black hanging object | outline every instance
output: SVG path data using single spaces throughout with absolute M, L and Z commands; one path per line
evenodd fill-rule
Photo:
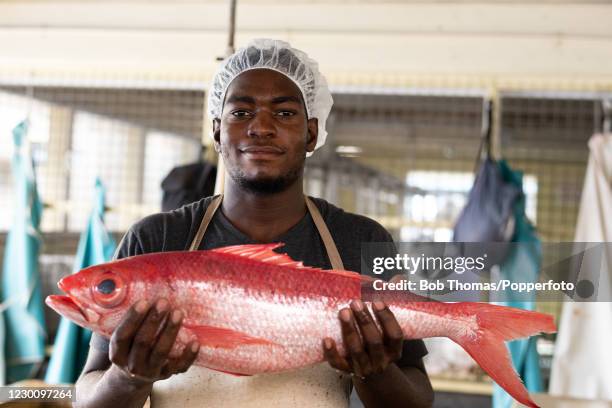
M 520 189 L 511 183 L 506 182 L 503 178 L 498 164 L 488 157 L 480 167 L 472 188 L 469 194 L 466 206 L 462 211 L 456 223 L 454 230 L 454 241 L 461 242 L 504 242 L 509 240 L 512 234 L 508 234 L 509 223 L 512 223 L 514 204 L 522 193 Z
M 467 203 L 457 219 L 453 233 L 453 241 L 458 242 L 507 242 L 511 240 L 514 232 L 514 205 L 522 193 L 521 189 L 512 183 L 505 180 L 499 165 L 491 156 L 492 101 L 486 101 L 483 110 L 483 119 L 482 138 L 475 166 L 475 181 L 469 193 Z M 504 246 L 496 246 L 494 254 L 489 254 L 488 262 L 499 263 L 506 257 L 508 248 Z
M 201 160 L 199 162 L 173 168 L 162 182 L 161 186 L 163 191 L 162 206 L 162 211 L 170 211 L 199 200 L 205 197 L 213 195 L 216 181 L 217 168 L 212 164 Z

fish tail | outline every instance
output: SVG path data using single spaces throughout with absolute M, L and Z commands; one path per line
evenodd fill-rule
M 546 314 L 514 308 L 481 303 L 459 303 L 448 305 L 463 309 L 462 313 L 476 316 L 478 327 L 476 334 L 465 334 L 452 339 L 464 348 L 492 379 L 518 401 L 529 407 L 539 407 L 531 399 L 528 392 L 514 368 L 507 348 L 504 341 L 532 336 L 541 332 L 553 333 L 556 329 L 552 316 Z

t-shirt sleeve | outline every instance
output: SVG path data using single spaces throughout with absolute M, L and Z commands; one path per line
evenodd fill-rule
M 114 260 L 136 255 L 144 253 L 143 249 L 137 236 L 131 228 L 124 236 L 117 248 L 113 257 Z M 109 349 L 109 340 L 106 338 L 96 333 L 93 333 L 89 345 L 93 348 L 104 353 L 108 353 Z
M 400 367 L 416 366 L 424 356 L 428 355 L 428 351 L 422 339 L 418 339 L 416 340 L 404 340 L 401 359 L 397 361 L 397 365 Z
M 93 333 L 89 343 L 91 348 L 93 348 L 100 352 L 104 353 L 108 353 L 109 351 L 109 344 L 110 344 L 109 340 L 102 336 L 96 333 Z
M 116 250 L 113 257 L 113 260 L 116 260 L 128 257 L 142 254 L 145 252 L 137 235 L 131 227 L 123 237 Z

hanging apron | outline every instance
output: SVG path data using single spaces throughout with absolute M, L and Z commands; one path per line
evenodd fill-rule
M 313 408 L 336 408 L 349 406 L 350 376 L 337 371 L 326 363 L 321 364 L 290 372 L 239 377 L 192 365 L 187 372 L 171 376 L 166 380 L 155 382 L 151 394 L 151 408 L 197 407 L 279 408 L 291 407 L 296 408 L 304 407 Z M 308 210 L 322 239 L 333 269 L 344 270 L 341 259 L 330 233 L 318 209 L 309 197 L 305 197 Z M 197 250 L 209 224 L 222 201 L 223 196 L 219 195 L 213 199 L 207 208 L 189 250 Z

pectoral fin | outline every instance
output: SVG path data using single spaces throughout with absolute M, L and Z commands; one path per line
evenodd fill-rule
M 195 335 L 202 346 L 208 347 L 232 349 L 240 346 L 251 345 L 278 345 L 278 344 L 263 338 L 254 337 L 248 334 L 224 328 L 202 325 L 195 325 L 184 323 L 183 327 L 189 330 Z

